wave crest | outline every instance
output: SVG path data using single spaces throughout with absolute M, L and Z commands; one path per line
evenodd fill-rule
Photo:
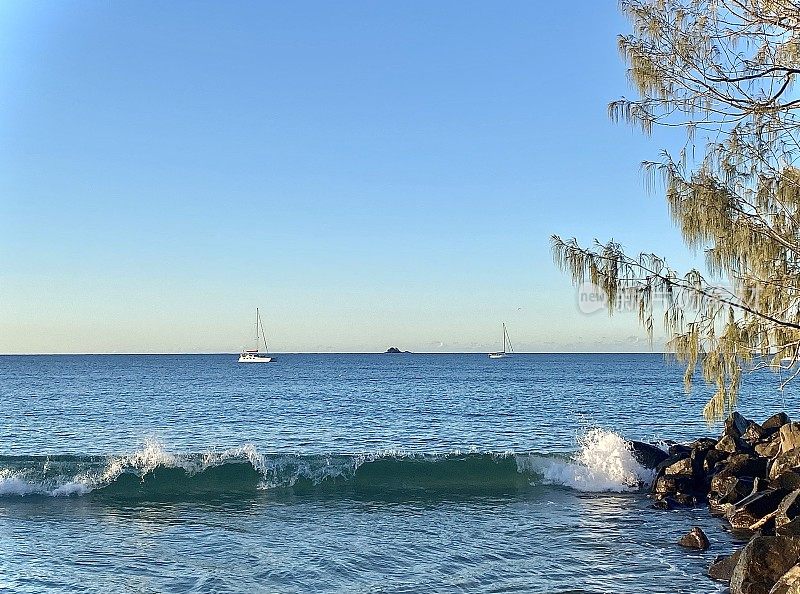
M 592 492 L 637 490 L 652 479 L 652 473 L 637 463 L 625 439 L 610 431 L 595 428 L 578 439 L 579 449 L 573 457 L 525 452 L 504 452 L 427 454 L 392 451 L 351 455 L 303 455 L 259 453 L 253 445 L 199 454 L 173 454 L 156 441 L 147 441 L 142 449 L 129 455 L 105 457 L 56 456 L 52 457 L 0 456 L 0 496 L 58 496 L 85 495 L 130 498 L 193 497 L 252 495 L 266 491 L 290 490 L 294 493 L 348 493 L 373 496 L 430 493 L 476 494 L 481 493 L 518 493 L 548 485 Z

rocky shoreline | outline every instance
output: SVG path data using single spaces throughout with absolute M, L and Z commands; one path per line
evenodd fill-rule
M 735 535 L 748 540 L 746 544 L 730 556 L 718 557 L 708 570 L 709 578 L 729 583 L 731 594 L 800 594 L 800 422 L 792 422 L 785 413 L 776 414 L 760 424 L 734 412 L 726 421 L 719 439 L 701 438 L 689 444 L 670 444 L 668 452 L 641 442 L 631 442 L 634 455 L 640 463 L 656 471 L 650 494 L 656 507 L 666 509 L 707 505 L 712 515 L 722 518 Z M 704 549 L 710 545 L 703 531 L 695 527 L 678 542 L 683 546 Z

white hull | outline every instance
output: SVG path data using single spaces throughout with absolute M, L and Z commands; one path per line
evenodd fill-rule
M 510 357 L 510 355 L 506 353 L 491 353 L 487 356 L 491 359 L 497 359 L 506 358 Z
M 254 356 L 240 355 L 238 362 L 241 363 L 266 363 L 273 362 L 274 358 L 272 357 Z

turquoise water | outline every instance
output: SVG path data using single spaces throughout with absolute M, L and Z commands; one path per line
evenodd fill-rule
M 680 368 L 666 364 L 659 355 L 524 355 L 493 361 L 479 355 L 282 355 L 274 365 L 237 365 L 235 355 L 202 356 L 0 356 L 0 591 L 49 592 L 717 592 L 722 589 L 702 576 L 713 556 L 730 551 L 734 542 L 704 510 L 654 511 L 639 486 L 649 475 L 631 459 L 620 437 L 650 440 L 689 439 L 719 431 L 704 424 L 699 413 L 707 393 L 683 395 Z M 776 376 L 764 374 L 747 379 L 741 412 L 758 419 L 780 409 L 796 409 L 794 392 L 775 393 Z M 705 553 L 687 553 L 673 543 L 694 523 L 706 528 L 714 545 Z

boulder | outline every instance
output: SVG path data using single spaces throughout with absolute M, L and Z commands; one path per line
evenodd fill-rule
M 751 450 L 751 446 L 742 440 L 740 437 L 731 435 L 726 435 L 720 439 L 720 440 L 715 447 L 716 450 L 727 453 L 732 454 L 749 452 Z
M 791 568 L 780 578 L 769 592 L 769 594 L 800 594 L 800 565 L 796 565 Z
M 717 556 L 708 571 L 708 576 L 715 580 L 727 582 L 731 580 L 732 574 L 741 553 L 743 549 L 739 549 L 732 554 L 727 556 Z
M 678 493 L 688 493 L 692 491 L 693 484 L 691 480 L 685 477 L 676 477 L 663 475 L 658 477 L 653 485 L 652 490 L 654 494 L 659 496 L 674 495 Z
M 751 526 L 769 514 L 775 511 L 783 498 L 784 492 L 770 489 L 764 491 L 753 493 L 735 504 L 733 509 L 726 514 L 726 518 L 733 528 L 739 530 L 750 530 Z
M 769 436 L 769 432 L 755 422 L 751 422 L 745 431 L 742 435 L 742 439 L 749 444 L 753 445 L 762 439 Z
M 800 423 L 794 422 L 792 423 L 788 423 L 780 427 L 779 433 L 780 439 L 780 453 L 782 454 L 790 451 L 796 448 L 800 447 Z
M 691 454 L 692 450 L 691 446 L 686 445 L 677 443 L 672 443 L 668 449 L 668 453 L 672 456 L 676 456 L 681 455 L 688 456 Z
M 723 493 L 720 493 L 719 501 L 722 503 L 731 503 L 735 504 L 754 492 L 755 482 L 753 479 L 747 477 L 741 478 L 734 477 L 734 481 L 728 483 L 730 486 L 727 492 Z
M 730 586 L 731 594 L 769 594 L 770 590 L 787 571 L 795 565 L 800 557 L 800 541 L 784 536 L 756 536 L 743 549 L 731 575 Z
M 664 468 L 664 474 L 668 476 L 674 476 L 693 477 L 694 473 L 693 460 L 689 457 L 685 457 Z
M 761 426 L 766 430 L 776 430 L 790 421 L 789 417 L 784 412 L 780 412 L 768 418 Z
M 709 473 L 713 471 L 717 463 L 727 460 L 728 454 L 719 450 L 713 449 L 707 452 L 703 460 L 702 466 L 703 472 Z
M 734 412 L 725 422 L 722 436 L 730 436 L 738 438 L 741 437 L 746 430 L 751 421 L 750 421 L 737 412 Z
M 708 504 L 711 515 L 719 517 L 725 516 L 734 508 L 734 504 L 723 501 L 718 497 L 713 496 L 708 498 Z
M 690 548 L 704 550 L 708 549 L 709 545 L 708 538 L 700 527 L 695 526 L 686 534 L 678 540 L 678 544 L 685 547 Z
M 800 490 L 795 490 L 784 497 L 780 502 L 777 508 L 777 513 L 775 517 L 776 532 L 783 526 L 788 524 L 800 515 Z
M 800 489 L 800 474 L 794 471 L 789 470 L 782 473 L 770 482 L 777 488 L 789 491 Z
M 772 438 L 769 439 L 760 443 L 755 444 L 754 449 L 757 454 L 762 457 L 771 458 L 777 455 L 780 451 L 780 439 L 778 433 L 775 433 Z
M 711 492 L 720 493 L 726 493 L 734 481 L 731 479 L 746 477 L 752 478 L 765 476 L 767 464 L 767 460 L 745 454 L 736 454 L 729 457 L 723 468 L 712 477 L 710 485 Z
M 703 438 L 699 438 L 690 444 L 691 450 L 703 450 L 707 451 L 712 449 L 717 445 L 717 440 L 712 438 L 705 437 Z
M 646 468 L 653 469 L 669 457 L 665 451 L 653 445 L 638 441 L 628 441 L 633 455 L 637 462 Z
M 776 478 L 787 471 L 800 468 L 800 448 L 794 448 L 788 451 L 780 453 L 775 459 L 772 464 L 769 471 L 769 477 L 771 480 Z

